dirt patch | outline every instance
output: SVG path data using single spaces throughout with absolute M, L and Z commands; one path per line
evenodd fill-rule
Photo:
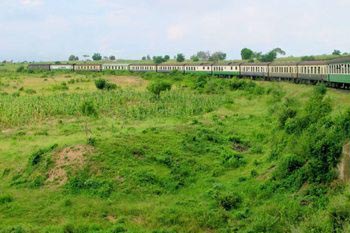
M 139 77 L 135 76 L 111 76 L 113 77 L 108 77 L 108 80 L 118 85 L 118 86 L 125 87 L 142 88 L 146 86 L 147 85 L 147 81 Z
M 114 224 L 115 222 L 116 224 L 117 220 L 116 216 L 110 215 L 109 215 L 106 217 L 107 221 L 108 221 Z
M 343 146 L 343 150 L 341 160 L 338 166 L 339 175 L 339 179 L 343 181 L 348 182 L 350 181 L 350 143 L 348 143 Z
M 70 147 L 64 149 L 55 154 L 52 158 L 54 163 L 54 167 L 49 171 L 48 176 L 47 182 L 56 184 L 60 186 L 66 183 L 68 179 L 67 174 L 67 170 L 76 171 L 82 169 L 85 163 L 85 155 L 93 153 L 93 147 L 86 145 L 78 145 Z

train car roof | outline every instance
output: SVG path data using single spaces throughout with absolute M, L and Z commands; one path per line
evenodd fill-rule
M 272 63 L 268 62 L 261 62 L 259 63 L 243 63 L 240 65 L 245 66 L 266 66 Z
M 296 66 L 300 63 L 298 62 L 274 62 L 269 64 L 271 65 L 269 66 Z
M 326 65 L 329 63 L 326 61 L 302 61 L 304 62 L 299 62 L 298 65 Z
M 105 63 L 101 65 L 105 65 L 112 66 L 112 65 L 119 66 L 127 66 L 130 64 L 120 63 Z
M 156 66 L 156 64 L 130 64 L 130 66 Z
M 214 64 L 212 65 L 214 66 L 238 66 L 242 64 L 241 62 L 226 62 L 228 63 Z
M 185 66 L 186 64 L 181 63 L 175 64 L 177 63 L 164 63 L 157 65 L 160 66 Z
M 350 57 L 341 57 L 343 58 L 339 58 L 328 61 L 328 64 L 332 64 L 345 63 L 350 63 Z

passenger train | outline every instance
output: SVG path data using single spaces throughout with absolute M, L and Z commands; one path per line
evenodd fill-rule
M 175 71 L 181 72 L 186 74 L 193 73 L 229 77 L 248 77 L 254 79 L 277 80 L 286 80 L 298 83 L 307 83 L 314 84 L 322 82 L 332 87 L 350 89 L 350 56 L 327 61 L 310 61 L 300 62 L 280 63 L 276 62 L 268 63 L 238 63 L 214 64 L 205 63 L 199 64 L 162 64 L 158 65 L 152 64 L 29 64 L 29 70 L 61 70 L 84 71 L 101 71 L 108 70 L 138 72 L 154 72 L 167 73 Z

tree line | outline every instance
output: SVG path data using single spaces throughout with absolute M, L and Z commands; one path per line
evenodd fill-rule
M 241 58 L 246 61 L 253 62 L 259 61 L 260 62 L 272 62 L 280 55 L 285 56 L 286 52 L 280 48 L 275 48 L 270 51 L 266 53 L 258 52 L 252 50 L 248 48 L 243 48 L 241 51 Z M 200 51 L 190 57 L 190 60 L 194 62 L 212 62 L 217 63 L 217 62 L 226 60 L 227 54 L 223 52 L 219 51 L 212 53 L 208 51 Z M 147 55 L 142 57 L 142 61 L 152 61 L 156 64 L 160 64 L 166 62 L 167 62 L 172 58 L 168 55 L 160 56 L 153 56 Z M 84 60 L 89 60 L 90 58 L 94 61 L 98 61 L 103 60 L 108 61 L 115 61 L 117 57 L 113 55 L 107 56 L 103 56 L 99 53 L 94 53 L 92 56 L 88 55 L 83 55 Z M 183 53 L 179 53 L 173 57 L 173 60 L 177 62 L 183 62 L 187 59 Z M 350 55 L 347 53 L 343 53 L 339 50 L 335 49 L 332 53 L 333 56 Z M 313 56 L 304 56 L 300 58 L 303 61 L 313 61 L 317 59 Z M 68 59 L 70 61 L 80 61 L 79 57 L 74 55 L 70 55 Z

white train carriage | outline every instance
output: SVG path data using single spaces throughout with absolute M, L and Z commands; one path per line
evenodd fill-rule
M 246 63 L 241 65 L 241 74 L 242 76 L 253 77 L 268 77 L 269 75 L 269 64 L 271 63 Z
M 269 76 L 275 78 L 298 78 L 298 63 L 296 62 L 291 62 L 287 63 L 271 63 L 269 66 Z
M 103 64 L 102 66 L 102 70 L 112 70 L 123 71 L 127 71 L 129 68 L 129 64 Z
M 240 74 L 240 67 L 241 63 L 234 63 L 230 62 L 232 63 L 222 64 L 218 64 L 212 65 L 212 73 L 215 75 L 222 75 L 239 76 Z
M 329 67 L 327 62 L 323 61 L 306 61 L 304 62 L 300 62 L 298 65 L 298 78 L 301 79 L 315 81 L 325 81 L 328 79 Z
M 129 71 L 136 72 L 156 72 L 157 70 L 157 65 L 147 64 L 133 64 L 129 65 Z
M 67 64 L 52 64 L 54 65 L 50 65 L 50 70 L 73 70 L 74 66 L 75 65 Z
M 184 68 L 185 73 L 189 73 L 206 74 L 212 74 L 212 64 L 209 64 L 203 63 L 201 64 L 185 65 Z
M 162 73 L 178 71 L 180 72 L 184 72 L 185 68 L 185 65 L 173 64 L 161 64 L 157 66 L 157 72 L 162 72 Z

